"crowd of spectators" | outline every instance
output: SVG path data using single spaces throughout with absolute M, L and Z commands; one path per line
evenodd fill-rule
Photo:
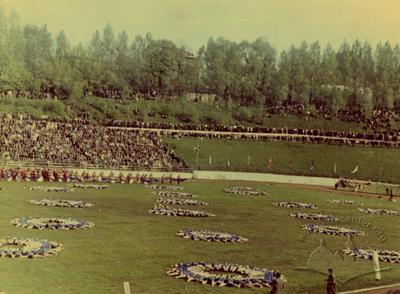
M 66 96 L 61 93 L 57 94 L 54 88 L 55 87 L 44 87 L 39 91 L 32 91 L 21 89 L 16 89 L 12 90 L 2 89 L 0 91 L 0 97 L 6 97 L 25 98 L 31 98 L 33 97 L 41 99 L 53 99 L 66 98 L 64 97 Z
M 132 93 L 127 93 L 120 89 L 112 89 L 108 88 L 98 87 L 84 90 L 82 96 L 85 97 L 91 97 L 91 96 L 104 98 L 115 99 L 121 99 L 128 98 L 136 101 L 143 100 L 154 100 L 157 96 L 157 92 L 141 93 L 142 92 Z M 42 89 L 36 91 L 32 91 L 24 89 L 0 89 L 0 97 L 30 98 L 49 99 L 64 99 L 68 97 L 68 93 L 63 93 L 59 91 L 56 91 L 55 87 L 48 86 L 50 87 L 42 87 Z M 167 100 L 173 100 L 177 98 L 177 96 L 171 95 L 164 98 Z
M 59 163 L 83 165 L 95 165 L 99 167 L 119 167 L 158 168 L 179 169 L 184 167 L 184 163 L 171 151 L 163 144 L 162 139 L 149 132 L 144 132 L 128 129 L 116 129 L 84 124 L 63 123 L 46 121 L 18 120 L 3 116 L 0 120 L 0 154 L 14 160 L 30 160 L 43 163 Z
M 125 121 L 111 120 L 105 126 L 91 125 L 86 121 L 73 120 L 61 122 L 25 119 L 21 116 L 18 120 L 8 115 L 1 115 L 0 120 L 0 155 L 13 160 L 28 160 L 38 163 L 53 163 L 83 165 L 94 165 L 98 167 L 107 167 L 162 168 L 172 170 L 179 170 L 185 168 L 185 163 L 163 144 L 162 136 L 166 135 L 178 138 L 184 136 L 223 139 L 233 139 L 316 143 L 342 145 L 358 145 L 380 147 L 400 148 L 400 130 L 387 128 L 390 121 L 399 119 L 396 113 L 379 110 L 375 110 L 373 116 L 369 119 L 369 123 L 376 127 L 376 131 L 362 133 L 346 131 L 319 129 L 287 128 L 275 128 L 269 127 L 211 124 L 192 124 L 157 122 Z M 293 111 L 300 112 L 301 108 L 294 107 Z
M 196 137 L 203 137 L 221 139 L 237 139 L 298 142 L 309 143 L 316 143 L 340 145 L 355 145 L 400 148 L 400 131 L 389 130 L 380 132 L 364 133 L 345 131 L 318 129 L 288 128 L 254 127 L 232 125 L 228 126 L 216 124 L 216 125 L 175 124 L 171 123 L 158 123 L 134 121 L 115 121 L 109 121 L 108 126 L 124 128 L 147 129 L 152 129 L 153 133 L 167 134 L 177 137 L 185 136 Z
M 338 114 L 338 118 L 343 121 L 348 122 L 362 123 L 365 125 L 364 129 L 369 129 L 376 133 L 376 132 L 380 132 L 390 130 L 395 131 L 392 122 L 400 122 L 400 113 L 383 109 L 374 109 L 370 117 L 364 116 L 361 110 L 357 107 L 352 107 L 354 108 L 350 108 L 339 110 Z M 398 129 L 396 133 L 400 133 Z

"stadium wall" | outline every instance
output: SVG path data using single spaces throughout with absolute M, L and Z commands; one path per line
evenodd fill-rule
M 196 179 L 222 180 L 251 181 L 272 182 L 277 183 L 283 183 L 296 184 L 311 185 L 328 186 L 333 187 L 338 180 L 337 178 L 310 177 L 303 176 L 281 175 L 277 174 L 259 173 L 232 172 L 212 171 L 204 171 L 195 170 L 193 173 L 193 178 Z
M 129 173 L 134 176 L 138 173 L 141 175 L 144 174 L 151 175 L 156 178 L 161 178 L 162 176 L 169 177 L 169 176 L 176 177 L 179 175 L 181 178 L 207 180 L 224 180 L 247 181 L 272 182 L 277 183 L 312 185 L 327 186 L 332 187 L 337 182 L 337 178 L 316 177 L 287 175 L 264 173 L 238 172 L 192 170 L 194 171 L 187 170 L 180 172 L 172 172 L 156 170 L 141 170 L 111 169 L 106 169 L 91 167 L 84 167 L 52 165 L 28 165 L 22 162 L 9 164 L 5 164 L 2 166 L 10 168 L 21 167 L 59 169 L 57 168 L 66 169 L 80 174 L 83 172 L 87 172 L 90 174 L 94 172 L 98 175 L 101 173 L 108 175 L 112 172 L 116 176 L 121 174 L 125 176 Z

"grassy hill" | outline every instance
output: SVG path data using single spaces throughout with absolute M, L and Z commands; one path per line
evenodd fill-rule
M 330 177 L 334 176 L 355 177 L 351 173 L 355 166 L 359 167 L 358 177 L 362 179 L 400 183 L 400 174 L 398 170 L 400 165 L 400 150 L 392 149 L 361 147 L 344 147 L 333 145 L 274 142 L 197 139 L 190 138 L 176 139 L 167 138 L 163 140 L 181 156 L 190 167 L 206 170 L 217 170 L 263 172 L 269 172 L 287 174 L 323 176 Z M 197 154 L 192 148 L 199 147 L 199 158 L 197 164 Z M 272 161 L 271 171 L 268 168 L 269 157 Z M 314 168 L 310 170 L 313 160 Z M 336 163 L 336 173 L 333 172 Z
M 358 132 L 366 132 L 361 124 L 343 122 L 337 119 L 327 120 L 320 116 L 316 118 L 306 118 L 293 115 L 268 115 L 260 109 L 231 107 L 224 106 L 211 103 L 189 102 L 180 100 L 167 102 L 159 100 L 145 101 L 122 100 L 91 97 L 67 100 L 45 100 L 5 97 L 0 99 L 0 112 L 6 112 L 14 115 L 23 114 L 28 114 L 32 117 L 37 119 L 43 116 L 47 116 L 52 119 L 59 118 L 75 117 L 85 115 L 93 122 L 102 123 L 109 119 L 126 120 L 137 120 L 151 122 L 183 123 L 181 117 L 190 118 L 191 124 L 209 124 L 214 121 L 219 124 L 276 127 L 289 127 L 340 130 Z M 257 124 L 252 118 L 256 118 Z

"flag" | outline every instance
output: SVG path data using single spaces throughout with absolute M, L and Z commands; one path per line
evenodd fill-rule
M 353 170 L 351 173 L 354 174 L 358 172 L 358 164 Z
M 212 162 L 212 158 L 210 154 L 209 159 L 209 163 L 211 166 Z

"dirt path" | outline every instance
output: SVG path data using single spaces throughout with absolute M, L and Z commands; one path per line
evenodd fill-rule
M 341 292 L 338 294 L 400 294 L 400 285 L 395 285 L 397 286 L 390 287 L 386 287 L 381 289 L 367 290 L 360 290 L 360 292 L 357 291 L 357 290 L 345 292 Z

